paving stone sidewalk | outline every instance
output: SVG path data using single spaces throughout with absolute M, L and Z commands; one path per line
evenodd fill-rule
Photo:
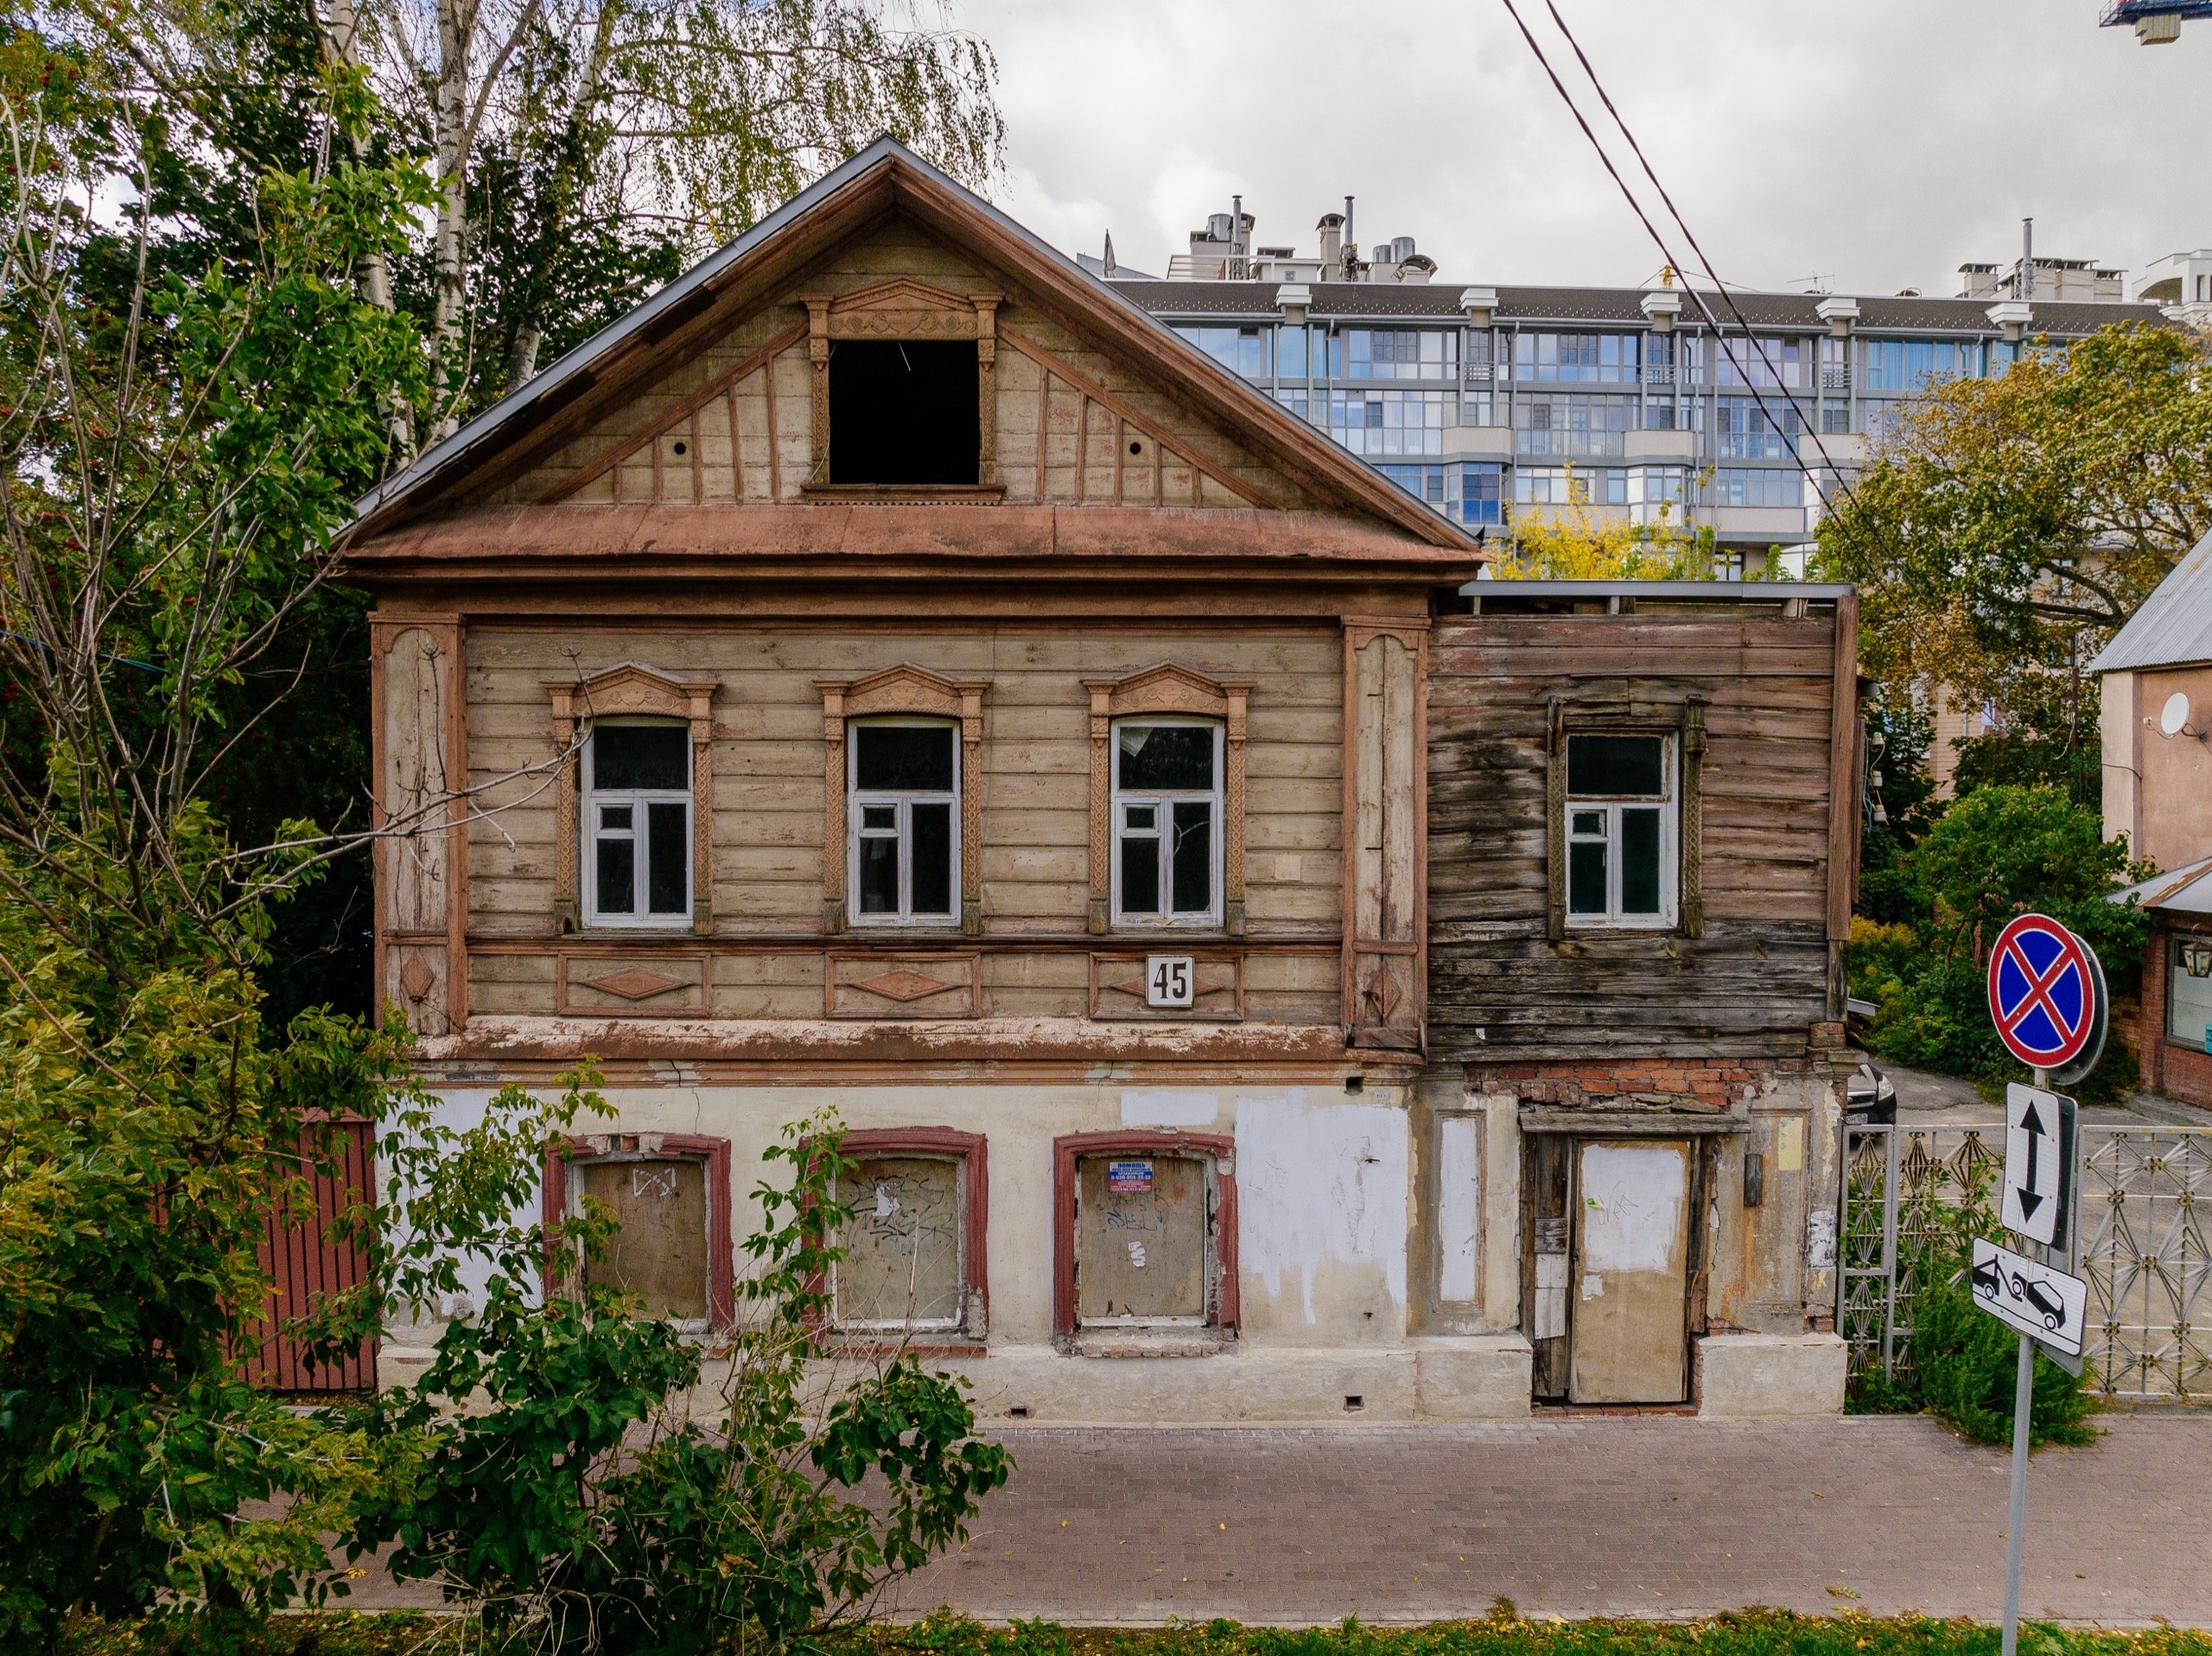
M 906 1587 L 898 1607 L 909 1615 L 943 1603 L 988 1620 L 1040 1616 L 1067 1622 L 1146 1624 L 1224 1616 L 1257 1624 L 1423 1621 L 1481 1614 L 1502 1595 L 1527 1615 L 1683 1616 L 1755 1605 L 1998 1617 L 2002 1606 L 2008 1454 L 1964 1442 L 1930 1418 L 1854 1418 L 1749 1424 L 1680 1418 L 1581 1417 L 1491 1424 L 1249 1429 L 1026 1428 L 1006 1432 L 1020 1470 L 987 1505 L 969 1546 Z M 2107 1433 L 2093 1449 L 2040 1450 L 2031 1462 L 2023 1606 L 2029 1616 L 2075 1622 L 2212 1624 L 2212 1414 L 2146 1411 L 2102 1417 Z

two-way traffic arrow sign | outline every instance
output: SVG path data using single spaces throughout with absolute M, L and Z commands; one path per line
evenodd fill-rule
M 2065 1246 L 2066 1216 L 2070 1205 L 2070 1171 L 2073 1157 L 2075 1107 L 2072 1099 L 2014 1082 L 2008 1087 L 2006 1151 L 2000 1220 L 2004 1227 L 2031 1240 L 2057 1248 Z

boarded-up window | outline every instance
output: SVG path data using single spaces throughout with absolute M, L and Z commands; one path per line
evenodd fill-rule
M 839 1238 L 844 1254 L 833 1268 L 835 1320 L 842 1329 L 951 1328 L 963 1322 L 966 1273 L 963 1250 L 965 1228 L 963 1163 L 954 1158 L 887 1154 L 854 1157 L 854 1171 L 839 1180 L 837 1195 L 854 1215 Z
M 649 1313 L 703 1324 L 709 1315 L 708 1183 L 706 1164 L 699 1159 L 605 1159 L 594 1158 L 577 1162 L 582 1193 L 607 1205 L 620 1225 L 603 1258 L 587 1262 L 586 1279 L 638 1296 Z
M 1077 1197 L 1075 1236 L 1077 1317 L 1084 1323 L 1199 1323 L 1209 1314 L 1211 1240 L 1207 1167 L 1199 1158 L 1186 1155 L 1100 1154 L 1083 1157 L 1077 1162 Z

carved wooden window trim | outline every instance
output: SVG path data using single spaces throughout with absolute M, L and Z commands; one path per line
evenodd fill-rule
M 1707 741 L 1705 721 L 1707 698 L 1694 695 L 1672 702 L 1637 699 L 1623 695 L 1550 698 L 1546 725 L 1548 937 L 1555 943 L 1567 936 L 1567 739 L 1570 734 L 1645 733 L 1675 737 L 1679 755 L 1679 818 L 1676 827 L 1676 922 L 1672 927 L 1637 929 L 1645 934 L 1702 936 L 1704 929 L 1701 897 L 1701 782 Z
M 597 717 L 641 716 L 685 720 L 692 748 L 691 931 L 702 936 L 712 930 L 713 832 L 712 701 L 717 687 L 715 680 L 679 678 L 634 663 L 626 663 L 580 679 L 542 682 L 551 700 L 555 744 L 560 768 L 556 782 L 554 924 L 556 935 L 573 936 L 582 930 L 580 896 L 582 748 L 590 721 Z
M 1112 929 L 1112 731 L 1116 720 L 1147 715 L 1182 716 L 1218 720 L 1224 730 L 1222 804 L 1222 930 L 1230 936 L 1243 936 L 1245 924 L 1245 842 L 1246 746 L 1249 702 L 1253 680 L 1218 680 L 1172 663 L 1162 663 L 1120 678 L 1081 681 L 1090 697 L 1090 758 L 1088 929 L 1100 936 Z
M 988 681 L 954 682 L 912 664 L 900 664 L 854 680 L 816 681 L 823 699 L 824 782 L 823 930 L 831 936 L 853 930 L 848 910 L 848 731 L 851 720 L 879 715 L 918 715 L 956 720 L 960 730 L 959 770 L 956 779 L 958 800 L 959 928 L 963 936 L 979 935 L 981 929 L 981 841 L 982 704 Z
M 803 493 L 811 496 L 855 497 L 1001 495 L 995 450 L 996 422 L 995 355 L 998 339 L 997 311 L 1005 297 L 997 292 L 954 293 L 902 276 L 842 295 L 814 293 L 800 295 L 809 313 L 808 343 L 811 388 L 810 466 Z M 972 485 L 890 485 L 830 484 L 830 364 L 831 344 L 837 339 L 957 341 L 973 339 L 977 349 L 979 443 L 977 480 Z

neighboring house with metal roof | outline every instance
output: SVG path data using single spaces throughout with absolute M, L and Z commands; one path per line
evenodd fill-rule
M 2107 838 L 2127 837 L 2132 852 L 2167 871 L 2114 896 L 2116 903 L 2135 898 L 2154 920 L 2144 961 L 2139 1049 L 2141 1082 L 2147 1090 L 2212 1107 L 2212 534 L 2186 555 L 2089 666 L 2101 679 L 2104 822 Z
M 2112 896 L 2113 903 L 2138 902 L 2153 922 L 2144 959 L 2139 1032 L 2139 1081 L 2145 1090 L 2212 1108 L 2212 855 L 2146 879 Z
M 2212 535 L 2187 555 L 2088 667 L 2102 678 L 2103 808 L 2107 837 L 2126 836 L 2133 853 L 2169 869 L 2212 853 L 2212 748 L 2208 748 L 2207 732 L 2212 729 Z

